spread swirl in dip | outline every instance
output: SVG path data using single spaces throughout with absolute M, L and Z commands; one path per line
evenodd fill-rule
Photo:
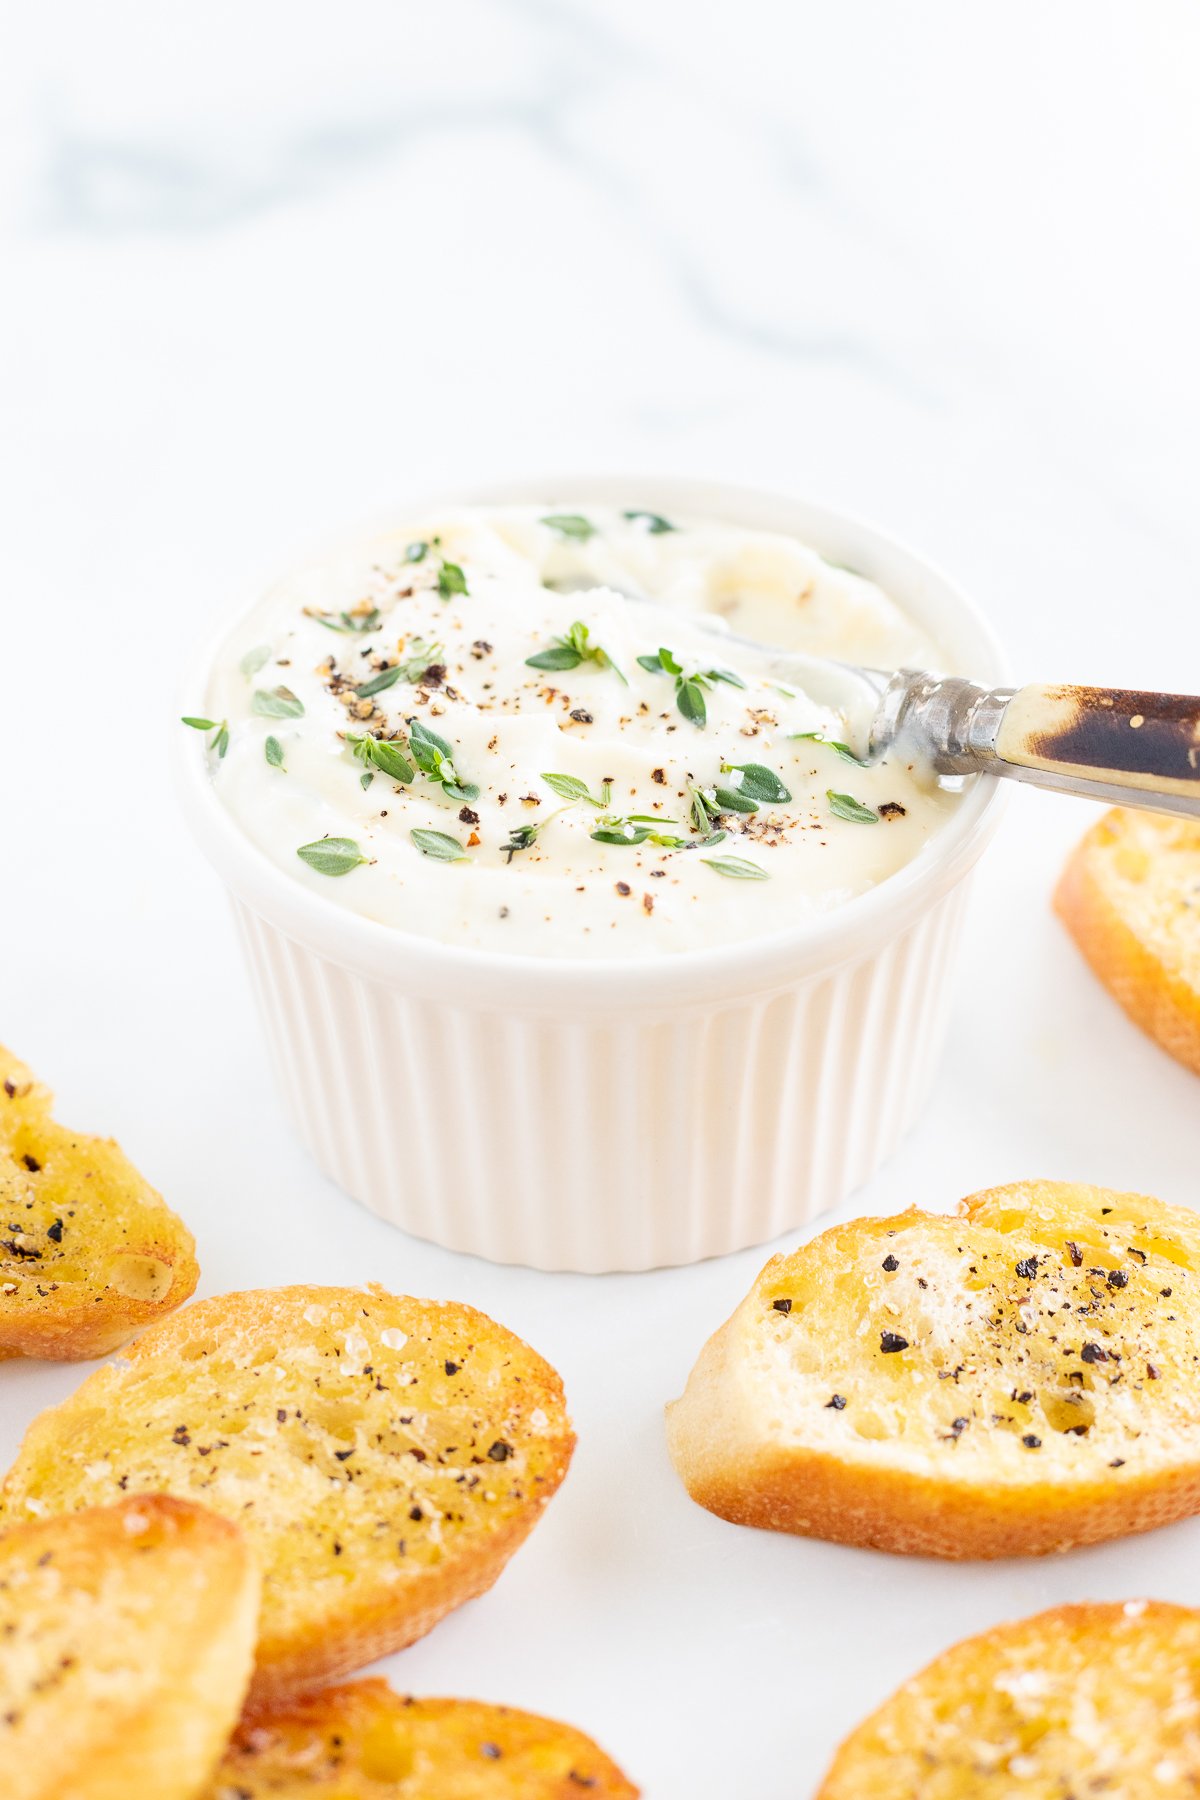
M 767 656 L 721 637 L 722 628 L 786 648 L 884 667 L 936 664 L 936 650 L 880 589 L 785 535 L 599 506 L 464 508 L 427 517 L 297 572 L 274 588 L 228 643 L 194 727 L 203 734 L 217 793 L 251 839 L 289 875 L 363 916 L 442 942 L 544 957 L 637 957 L 725 944 L 790 927 L 875 885 L 916 856 L 957 802 L 928 772 L 898 757 L 864 768 L 845 753 L 846 719 L 779 678 Z

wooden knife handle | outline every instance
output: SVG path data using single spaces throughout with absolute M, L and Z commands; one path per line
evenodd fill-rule
M 1091 687 L 1031 685 L 1017 690 L 1007 701 L 994 741 L 995 754 L 1001 761 L 1056 777 L 1067 777 L 1091 783 L 1102 789 L 1129 789 L 1128 803 L 1138 805 L 1138 792 L 1180 796 L 1200 809 L 1200 697 Z

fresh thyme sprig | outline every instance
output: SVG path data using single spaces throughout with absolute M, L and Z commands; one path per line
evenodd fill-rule
M 364 772 L 360 778 L 360 784 L 365 789 L 370 786 L 376 770 L 399 784 L 410 784 L 414 778 L 414 767 L 405 755 L 403 745 L 394 741 L 382 740 L 370 735 L 358 736 L 347 732 L 345 741 L 355 757 L 364 765 Z
M 531 848 L 541 833 L 552 821 L 571 808 L 579 798 L 591 798 L 585 793 L 581 796 L 571 796 L 565 805 L 554 810 L 541 819 L 528 822 L 511 830 L 507 843 L 500 847 L 510 865 L 517 852 Z
M 787 804 L 793 796 L 776 773 L 762 764 L 753 763 L 737 766 L 724 761 L 720 766 L 722 774 L 741 773 L 742 780 L 736 789 L 725 786 L 717 787 L 717 797 L 736 797 L 740 804 L 731 810 L 753 811 L 762 804 Z
M 409 683 L 417 683 L 428 669 L 442 662 L 445 653 L 443 645 L 439 642 L 430 643 L 417 636 L 407 647 L 408 653 L 405 659 L 399 666 L 401 679 Z
M 776 774 L 766 766 L 755 763 L 735 766 L 724 761 L 720 766 L 722 774 L 740 773 L 743 778 L 737 787 L 726 784 L 716 784 L 710 787 L 690 786 L 689 822 L 696 831 L 704 831 L 723 813 L 733 812 L 748 815 L 756 813 L 763 804 L 786 804 L 791 798 L 790 792 Z
M 469 591 L 466 577 L 461 565 L 442 557 L 439 565 L 436 584 L 441 599 L 448 600 L 455 594 L 468 595 Z M 431 540 L 417 540 L 409 543 L 405 548 L 404 559 L 408 564 L 418 564 L 425 561 L 431 549 L 440 550 L 442 539 L 435 535 Z
M 812 741 L 827 746 L 833 750 L 844 760 L 860 768 L 869 767 L 868 763 L 854 754 L 846 743 L 832 739 L 817 731 L 790 734 L 792 741 Z
M 266 762 L 272 767 L 276 768 L 283 772 L 287 772 L 284 763 L 284 753 L 278 738 L 269 734 L 264 743 L 264 754 Z
M 516 853 L 530 848 L 534 844 L 545 821 L 540 822 L 531 822 L 514 828 L 510 833 L 508 842 L 500 847 L 510 865 Z
M 715 790 L 706 790 L 694 784 L 689 784 L 688 826 L 699 835 L 695 848 L 713 846 L 725 840 L 727 833 L 719 824 L 722 809 L 717 802 Z
M 455 767 L 452 746 L 418 719 L 412 718 L 407 721 L 409 728 L 408 750 L 417 768 L 431 780 L 441 785 L 448 798 L 468 802 L 478 797 L 480 790 L 476 784 L 462 781 Z
M 674 678 L 676 706 L 685 719 L 701 728 L 705 726 L 707 719 L 705 690 L 717 682 L 723 682 L 741 689 L 746 687 L 745 681 L 733 671 L 717 667 L 685 673 L 684 668 L 669 649 L 661 646 L 657 653 L 641 655 L 637 658 L 639 665 L 651 673 L 666 673 Z
M 209 740 L 208 748 L 216 753 L 218 759 L 223 759 L 229 747 L 230 736 L 227 722 L 192 716 L 183 716 L 181 722 L 193 729 L 204 732 L 212 731 L 215 735 Z
M 466 578 L 463 569 L 456 563 L 443 559 L 439 569 L 437 583 L 438 593 L 444 601 L 457 594 L 466 596 L 469 592 Z
M 606 780 L 601 786 L 599 799 L 592 795 L 585 782 L 576 777 L 564 774 L 543 772 L 540 777 L 559 797 L 569 802 L 583 801 L 600 810 L 607 808 L 611 802 L 612 784 Z
M 610 816 L 604 818 L 590 835 L 594 841 L 621 846 L 636 846 L 648 841 L 664 848 L 684 848 L 687 844 L 687 838 L 675 834 L 682 829 L 672 821 L 662 819 L 655 815 L 629 815 L 624 817 Z M 670 827 L 669 833 L 663 830 L 663 826 Z
M 374 632 L 382 623 L 382 616 L 377 608 L 372 607 L 362 612 L 351 612 L 347 611 L 331 612 L 308 609 L 308 615 L 326 628 L 336 632 L 362 635 Z
M 240 660 L 239 665 L 240 672 L 249 680 L 259 672 L 271 656 L 271 647 L 267 645 L 257 645 L 246 651 Z
M 707 832 L 719 817 L 721 810 L 716 801 L 714 789 L 706 789 L 694 784 L 689 784 L 688 823 L 692 830 L 701 833 Z
M 427 644 L 422 638 L 413 639 L 408 657 L 374 674 L 355 688 L 358 698 L 372 698 L 392 687 L 402 680 L 410 684 L 418 682 L 428 668 L 436 664 L 444 652 L 442 644 Z
M 540 670 L 566 671 L 575 669 L 586 661 L 594 662 L 600 669 L 611 669 L 624 684 L 628 685 L 626 677 L 601 645 L 592 643 L 589 628 L 584 622 L 578 620 L 572 623 L 565 635 L 554 638 L 550 647 L 527 658 L 526 665 Z

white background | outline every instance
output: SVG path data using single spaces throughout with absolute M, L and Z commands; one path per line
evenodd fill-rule
M 477 1303 L 525 1335 L 563 1371 L 581 1442 L 566 1488 L 494 1590 L 393 1662 L 394 1680 L 412 1691 L 492 1697 L 560 1716 L 589 1729 L 658 1800 L 809 1794 L 840 1735 L 910 1671 L 961 1634 L 1062 1598 L 1142 1593 L 1200 1602 L 1200 1523 L 1053 1562 L 960 1567 L 910 1562 L 735 1529 L 691 1506 L 665 1460 L 660 1409 L 761 1263 L 762 1252 L 657 1276 L 584 1280 L 497 1269 L 413 1243 L 364 1214 L 317 1176 L 285 1131 L 220 893 L 177 821 L 165 768 L 177 669 L 243 571 L 426 485 L 541 470 L 645 468 L 756 481 L 847 506 L 926 548 L 990 610 L 1021 676 L 1200 687 L 1196 500 L 1200 19 L 1190 1 L 1019 0 L 963 7 L 960 0 L 478 1 L 211 0 L 201 8 L 47 3 L 9 11 L 0 92 L 4 456 L 1 549 L 0 1033 L 58 1089 L 67 1122 L 115 1134 L 197 1232 L 205 1292 L 296 1280 L 363 1281 Z M 1090 809 L 1021 791 L 979 875 L 944 1078 L 926 1120 L 854 1209 L 947 1204 L 979 1185 L 1038 1174 L 1196 1198 L 1197 1081 L 1145 1042 L 1092 983 L 1047 908 L 1055 870 Z M 0 1372 L 3 1454 L 38 1407 L 71 1391 L 79 1371 L 14 1364 Z M 609 1120 L 615 1171 L 638 1150 Z

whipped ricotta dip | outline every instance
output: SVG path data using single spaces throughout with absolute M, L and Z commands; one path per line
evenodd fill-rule
M 938 650 L 884 591 L 785 534 L 582 502 L 439 509 L 303 567 L 273 587 L 225 643 L 193 728 L 219 797 L 249 838 L 290 878 L 375 922 L 444 943 L 537 957 L 631 959 L 727 945 L 793 927 L 870 889 L 916 857 L 957 805 L 958 794 L 899 754 L 867 768 L 846 753 L 847 719 L 780 676 L 771 656 L 735 642 L 732 632 L 783 648 L 880 667 L 939 666 Z

